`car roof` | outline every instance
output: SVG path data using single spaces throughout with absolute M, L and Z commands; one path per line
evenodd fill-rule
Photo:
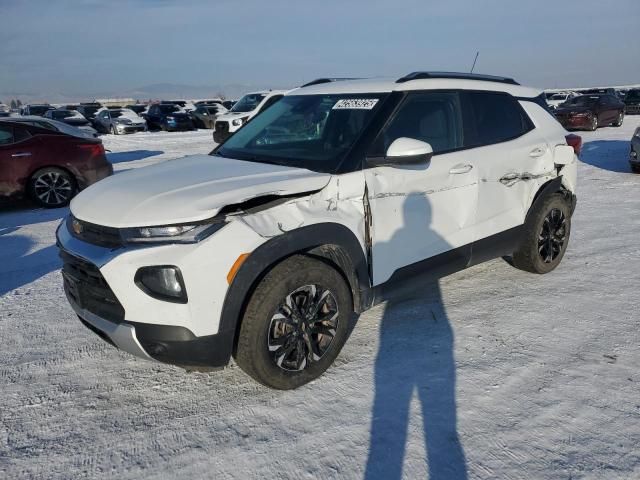
M 451 78 L 441 77 L 412 79 L 408 76 L 400 79 L 396 78 L 374 78 L 332 81 L 299 88 L 289 92 L 289 95 L 343 94 L 370 93 L 388 93 L 396 91 L 460 89 L 465 90 L 481 90 L 501 92 L 505 92 L 518 97 L 532 98 L 542 93 L 542 89 L 538 89 L 500 81 L 488 80 L 481 76 L 477 78 Z

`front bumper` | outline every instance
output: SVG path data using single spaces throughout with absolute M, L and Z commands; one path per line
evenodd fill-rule
M 640 138 L 634 137 L 631 143 L 630 148 L 630 152 L 629 159 L 630 163 L 636 165 L 640 165 Z
M 64 220 L 57 232 L 57 243 L 64 262 L 63 271 L 65 293 L 70 304 L 84 324 L 104 339 L 121 349 L 139 357 L 183 366 L 198 367 L 221 367 L 227 364 L 231 356 L 236 329 L 220 330 L 222 311 L 228 287 L 226 275 L 241 252 L 252 252 L 263 240 L 242 222 L 231 222 L 211 237 L 197 244 L 120 247 L 107 247 L 88 243 L 72 236 Z M 152 298 L 134 283 L 135 274 L 142 266 L 179 264 L 190 300 L 184 305 Z M 216 238 L 223 231 L 225 236 Z
M 215 131 L 213 133 L 213 138 L 214 142 L 220 144 L 224 142 L 234 134 L 231 132 L 225 131 L 221 132 Z
M 139 125 L 119 124 L 116 124 L 116 128 L 119 134 L 120 133 L 130 133 L 143 132 L 147 130 L 147 126 L 143 124 Z

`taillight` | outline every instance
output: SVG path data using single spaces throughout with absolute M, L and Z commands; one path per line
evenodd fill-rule
M 92 156 L 101 156 L 105 155 L 105 151 L 102 143 L 93 143 L 89 144 L 78 144 L 77 147 L 82 150 L 86 151 Z
M 582 147 L 582 137 L 578 135 L 572 134 L 570 134 L 565 137 L 567 144 L 573 148 L 576 155 L 580 155 Z

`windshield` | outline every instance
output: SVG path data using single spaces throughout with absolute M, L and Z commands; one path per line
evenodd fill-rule
M 58 120 L 74 116 L 75 112 L 67 110 L 62 110 L 60 111 L 54 111 L 52 112 L 52 116 L 53 118 Z
M 230 111 L 233 112 L 249 112 L 255 110 L 259 104 L 266 96 L 266 94 L 247 94 L 232 107 Z
M 640 90 L 630 90 L 626 95 L 625 99 L 629 100 L 633 100 L 640 99 Z
M 335 172 L 346 155 L 357 141 L 382 102 L 383 94 L 340 95 L 324 95 L 286 96 L 249 122 L 217 149 L 214 154 L 226 157 L 263 163 L 271 163 L 330 173 Z
M 171 104 L 163 104 L 159 106 L 160 109 L 163 114 L 167 114 L 177 112 L 181 110 L 178 106 Z
M 584 95 L 586 96 L 582 96 L 576 97 L 570 100 L 567 103 L 573 106 L 590 106 L 594 104 L 599 100 L 599 96 L 590 96 Z
M 118 118 L 122 116 L 123 115 L 123 111 L 121 110 L 110 110 L 110 114 L 111 118 Z
M 29 113 L 33 115 L 42 115 L 46 112 L 52 108 L 48 106 L 30 106 L 29 109 Z

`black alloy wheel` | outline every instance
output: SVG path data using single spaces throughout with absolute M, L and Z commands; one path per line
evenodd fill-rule
M 558 256 L 563 251 L 563 247 L 566 239 L 566 216 L 560 209 L 555 208 L 549 211 L 543 222 L 538 241 L 538 251 L 541 258 L 544 263 L 552 263 Z
M 305 285 L 288 294 L 283 300 L 271 320 L 268 337 L 268 348 L 276 365 L 283 370 L 294 371 L 301 371 L 321 359 L 329 348 L 336 334 L 338 323 L 339 314 L 337 302 L 333 293 L 329 290 L 316 285 Z

